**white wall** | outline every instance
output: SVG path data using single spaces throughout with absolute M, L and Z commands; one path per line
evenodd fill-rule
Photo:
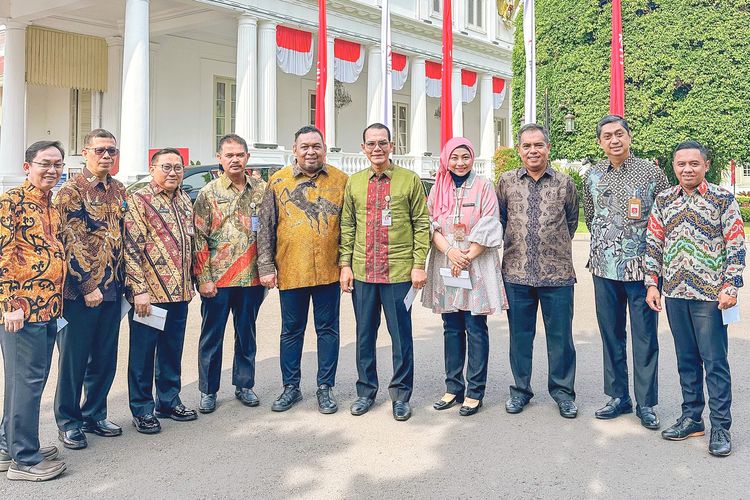
M 67 154 L 71 154 L 70 147 L 70 89 L 64 88 L 28 85 L 26 110 L 27 114 L 26 133 L 26 143 L 30 144 L 40 140 L 57 140 L 61 141 Z

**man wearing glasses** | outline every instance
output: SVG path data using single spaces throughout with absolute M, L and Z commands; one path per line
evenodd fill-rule
M 150 183 L 129 196 L 125 220 L 125 277 L 126 297 L 135 307 L 129 314 L 130 332 L 128 378 L 130 406 L 136 431 L 146 434 L 158 433 L 162 429 L 156 416 L 177 421 L 188 421 L 197 419 L 197 413 L 183 405 L 179 396 L 181 385 L 181 362 L 189 303 L 193 296 L 191 271 L 193 230 L 193 216 L 191 200 L 181 188 L 184 172 L 184 161 L 177 149 L 165 148 L 153 154 L 149 169 L 152 179 Z M 167 311 L 163 330 L 135 321 L 134 315 L 144 318 L 152 315 L 152 305 Z M 154 375 L 156 388 L 156 403 L 153 397 Z
M 65 280 L 65 251 L 58 237 L 61 226 L 60 216 L 51 201 L 51 190 L 59 180 L 63 169 L 64 153 L 60 142 L 40 141 L 27 148 L 23 166 L 28 178 L 23 184 L 0 195 L 0 318 L 0 344 L 2 348 L 4 372 L 4 409 L 0 433 L 0 471 L 7 471 L 7 478 L 13 480 L 45 481 L 60 475 L 66 468 L 65 463 L 55 460 L 59 450 L 54 446 L 39 448 L 39 416 L 42 393 L 49 373 L 63 300 L 63 287 Z
M 363 415 L 371 408 L 378 390 L 378 379 L 376 367 L 376 339 L 383 309 L 392 341 L 393 361 L 393 375 L 389 388 L 394 418 L 398 421 L 408 420 L 412 414 L 409 402 L 413 386 L 413 346 L 411 316 L 403 301 L 411 287 L 421 289 L 426 283 L 425 261 L 430 244 L 429 230 L 430 224 L 424 192 L 419 178 L 415 173 L 395 165 L 389 160 L 393 145 L 389 128 L 382 124 L 375 123 L 364 129 L 362 149 L 371 163 L 370 167 L 351 176 L 345 189 L 343 210 L 341 218 L 340 269 L 340 285 L 345 292 L 352 293 L 356 322 L 357 349 L 356 354 L 358 372 L 357 397 L 350 409 L 353 415 Z
M 194 272 L 201 297 L 202 324 L 199 345 L 199 388 L 201 395 L 199 412 L 210 413 L 215 410 L 222 369 L 222 351 L 225 329 L 230 310 L 233 316 L 235 335 L 232 383 L 235 387 L 235 397 L 243 404 L 250 407 L 259 406 L 259 401 L 253 390 L 255 381 L 256 321 L 266 290 L 261 284 L 257 264 L 257 250 L 256 239 L 260 206 L 263 198 L 265 183 L 247 174 L 246 166 L 249 159 L 247 143 L 241 136 L 231 134 L 220 138 L 217 158 L 223 170 L 220 177 L 208 183 L 198 194 L 194 208 L 195 234 Z
M 103 129 L 94 129 L 86 136 L 82 153 L 86 163 L 82 174 L 64 183 L 55 200 L 62 218 L 62 241 L 67 251 L 67 276 L 64 291 L 64 315 L 69 327 L 63 329 L 57 339 L 59 350 L 59 374 L 54 409 L 59 432 L 59 439 L 67 449 L 82 449 L 88 445 L 83 431 L 105 437 L 120 436 L 122 428 L 107 420 L 107 397 L 115 376 L 124 275 L 122 236 L 126 193 L 122 183 L 112 178 L 109 173 L 119 153 L 114 135 Z M 81 403 L 82 390 L 85 390 L 85 400 Z

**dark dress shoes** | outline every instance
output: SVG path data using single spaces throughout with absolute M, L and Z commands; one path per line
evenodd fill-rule
M 173 420 L 182 422 L 196 420 L 198 417 L 197 413 L 195 410 L 187 408 L 182 403 L 172 408 L 164 410 L 157 410 L 156 416 L 163 418 L 169 418 Z
M 235 397 L 244 405 L 250 407 L 255 407 L 259 406 L 260 402 L 257 396 L 252 389 L 248 388 L 237 388 L 235 391 Z
M 628 397 L 624 399 L 620 398 L 611 398 L 606 405 L 595 412 L 595 417 L 599 419 L 612 419 L 624 414 L 632 413 L 633 409 L 632 400 Z
M 338 410 L 338 406 L 332 390 L 332 387 L 326 384 L 321 384 L 316 392 L 317 401 L 320 413 L 325 414 L 333 414 Z
M 453 398 L 448 401 L 441 399 L 437 401 L 433 404 L 433 408 L 439 411 L 448 409 L 454 406 L 459 403 L 463 403 L 463 398 L 453 394 Z
M 374 403 L 374 399 L 369 398 L 365 397 L 359 397 L 351 404 L 350 409 L 351 414 L 355 416 L 359 416 L 363 415 L 368 412 Z
M 636 411 L 636 415 L 640 420 L 642 426 L 648 429 L 654 430 L 658 430 L 660 427 L 660 422 L 652 407 L 643 407 L 637 406 Z
M 482 406 L 482 401 L 480 400 L 477 406 L 472 407 L 464 405 L 463 404 L 459 410 L 459 415 L 462 416 L 470 416 L 476 414 Z
M 516 396 L 511 396 L 506 402 L 505 407 L 507 413 L 516 414 L 522 412 L 524 408 L 528 403 L 528 400 L 522 397 Z
M 407 401 L 393 401 L 392 405 L 393 407 L 393 416 L 396 421 L 404 421 L 408 420 L 411 416 L 411 407 Z
M 729 431 L 719 427 L 712 427 L 710 435 L 709 453 L 712 455 L 722 457 L 727 456 L 731 454 L 731 435 Z
M 87 441 L 84 433 L 79 428 L 75 428 L 64 431 L 59 431 L 58 436 L 59 439 L 65 448 L 73 450 L 83 449 L 87 447 Z
M 279 412 L 287 411 L 298 402 L 302 400 L 302 394 L 298 387 L 291 385 L 286 385 L 282 394 L 276 399 L 272 405 L 272 411 Z
M 88 433 L 92 433 L 102 437 L 111 437 L 120 436 L 122 433 L 122 428 L 108 420 L 104 419 L 99 421 L 85 421 L 82 427 L 83 432 Z
M 705 434 L 705 427 L 703 422 L 701 421 L 696 422 L 688 417 L 681 417 L 676 424 L 661 432 L 663 438 L 668 440 L 679 441 L 696 436 L 701 436 Z
M 574 401 L 570 400 L 563 400 L 558 402 L 559 412 L 562 417 L 572 419 L 577 417 L 578 411 L 577 406 Z
M 159 433 L 161 430 L 160 422 L 158 420 L 153 414 L 147 414 L 142 416 L 134 416 L 132 420 L 134 426 L 139 433 L 148 434 L 152 434 Z
M 200 404 L 199 402 L 198 412 L 205 414 L 212 413 L 216 408 L 216 394 L 209 394 L 201 393 Z

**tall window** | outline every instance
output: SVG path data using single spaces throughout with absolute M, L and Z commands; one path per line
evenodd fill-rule
M 309 121 L 307 122 L 311 125 L 315 125 L 316 107 L 316 93 L 311 90 L 308 94 L 308 115 Z
M 743 173 L 743 177 L 746 177 L 750 178 L 750 163 L 744 163 L 742 166 L 743 170 L 742 175 Z
M 445 0 L 428 0 L 430 5 L 430 14 L 433 15 L 437 15 L 439 16 L 442 12 L 442 2 Z
M 485 25 L 484 20 L 484 7 L 485 3 L 484 0 L 467 0 L 467 25 L 477 28 L 484 29 Z
M 403 155 L 407 154 L 409 142 L 408 141 L 408 108 L 406 104 L 395 102 L 397 103 L 393 103 L 393 115 L 392 119 L 393 129 L 393 140 L 395 143 L 395 147 L 394 154 L 399 155 Z
M 220 139 L 225 135 L 234 132 L 235 128 L 236 106 L 236 85 L 234 79 L 226 78 L 216 77 L 214 87 L 214 125 L 215 145 L 217 152 Z
M 83 141 L 85 137 L 92 129 L 92 94 L 91 90 L 83 89 L 71 89 L 70 100 L 70 140 L 69 144 L 71 149 L 70 154 L 79 154 L 82 150 L 84 146 Z
M 495 147 L 505 146 L 509 145 L 507 144 L 506 119 L 495 119 L 494 123 L 495 135 Z

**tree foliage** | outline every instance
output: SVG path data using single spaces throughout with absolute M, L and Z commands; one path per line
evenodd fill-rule
M 750 0 L 623 0 L 623 33 L 625 56 L 626 116 L 633 129 L 633 152 L 640 156 L 658 159 L 671 177 L 671 154 L 676 144 L 688 138 L 701 141 L 712 150 L 714 167 L 709 173 L 709 180 L 717 182 L 729 159 L 750 163 L 750 134 L 746 122 L 750 114 L 750 79 L 746 76 L 750 63 Z M 609 112 L 609 71 L 611 28 L 611 2 L 607 0 L 577 0 L 573 3 L 554 0 L 536 0 L 537 58 L 537 117 L 540 122 L 544 114 L 544 90 L 549 92 L 553 158 L 597 158 L 603 154 L 595 142 L 596 121 Z M 524 108 L 525 55 L 522 30 L 519 22 L 513 56 L 513 89 L 514 129 L 518 127 Z M 576 118 L 576 133 L 565 135 L 561 106 L 572 110 Z

